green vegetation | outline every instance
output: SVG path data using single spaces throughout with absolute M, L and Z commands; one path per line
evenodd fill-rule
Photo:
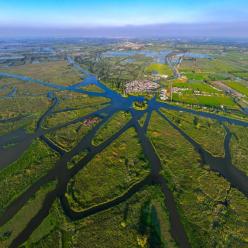
M 67 151 L 71 150 L 72 148 L 76 146 L 81 139 L 91 130 L 94 125 L 95 124 L 88 126 L 83 123 L 76 123 L 78 124 L 73 124 L 63 128 L 58 129 L 55 131 L 48 133 L 46 136 L 56 144 L 63 149 Z
M 244 84 L 232 81 L 225 81 L 224 83 L 235 90 L 236 90 L 241 93 L 248 97 L 248 85 L 244 85 Z
M 145 121 L 147 117 L 147 113 L 143 114 L 143 115 L 139 120 L 140 127 L 141 125 L 142 127 L 145 123 Z
M 248 175 L 248 158 L 247 153 L 248 155 L 248 149 L 247 145 L 248 141 L 248 135 L 247 128 L 243 127 L 238 127 L 231 125 L 229 125 L 230 130 L 232 133 L 232 137 L 230 147 L 231 147 L 231 151 L 232 163 L 237 167 Z
M 149 58 L 142 55 L 137 55 L 130 57 L 110 57 L 106 58 L 102 57 L 99 61 L 90 62 L 90 66 L 92 72 L 96 74 L 100 80 L 110 88 L 122 93 L 125 85 L 127 82 L 132 81 L 138 79 L 144 79 L 144 71 L 148 64 L 152 63 L 152 58 Z M 81 65 L 88 65 L 89 63 L 84 57 L 80 58 Z M 128 62 L 129 59 L 132 62 Z
M 145 110 L 148 106 L 146 101 L 136 101 L 134 102 L 133 103 L 133 107 L 138 110 Z
M 248 72 L 247 71 L 245 72 L 233 72 L 234 75 L 238 77 L 239 77 L 244 80 L 248 80 Z
M 6 168 L 0 171 L 0 187 L 5 190 L 0 191 L 0 215 L 11 201 L 12 201 L 30 186 L 47 172 L 52 169 L 58 157 L 58 155 L 52 151 L 45 144 L 38 140 L 34 140 L 32 144 L 26 152 L 16 161 L 10 165 Z
M 27 100 L 27 97 L 21 97 L 8 99 L 4 99 L 4 98 L 0 99 L 1 113 L 1 118 L 4 119 L 10 118 L 22 115 L 29 115 L 36 114 L 38 115 L 44 112 L 49 107 L 50 103 L 50 102 L 46 97 L 40 96 L 42 97 L 29 97 Z
M 0 76 L 0 96 L 5 96 L 12 91 L 13 88 L 17 88 L 15 96 L 19 97 L 22 96 L 38 96 L 42 95 L 46 96 L 48 91 L 52 92 L 56 91 L 53 89 L 42 85 L 36 84 L 38 83 L 33 83 L 26 81 L 22 81 L 17 79 L 9 78 L 1 78 Z
M 193 104 L 197 105 L 197 104 L 214 107 L 219 107 L 222 105 L 228 108 L 238 108 L 238 107 L 235 103 L 231 97 L 223 95 L 215 96 L 208 96 L 200 95 L 200 96 L 188 94 L 183 94 L 173 93 L 173 101 L 185 103 L 189 104 Z
M 51 115 L 47 118 L 46 119 L 43 125 L 44 128 L 49 128 L 57 126 L 67 122 L 75 120 L 81 117 L 83 117 L 97 110 L 100 106 L 98 108 L 88 107 L 77 110 L 63 112 L 59 112 Z
M 207 118 L 199 117 L 198 116 L 186 113 L 180 113 L 180 115 L 175 111 L 166 110 L 161 107 L 161 112 L 163 113 L 185 132 L 205 149 L 215 156 L 224 156 L 224 145 L 225 131 L 219 122 Z
M 109 101 L 109 99 L 102 97 L 91 97 L 84 94 L 73 92 L 63 91 L 56 94 L 59 98 L 59 105 L 54 109 L 59 110 L 64 109 L 69 107 L 72 108 L 82 108 L 91 107 L 97 110 L 96 108 L 100 108 L 102 106 L 100 105 L 107 104 Z
M 76 164 L 88 154 L 87 150 L 82 150 L 84 151 L 79 152 L 77 155 L 73 156 L 71 160 L 67 163 L 67 168 L 69 169 L 73 168 Z
M 162 247 L 167 247 L 174 248 L 176 246 L 170 234 L 170 226 L 167 212 L 164 203 L 163 196 L 158 187 L 152 186 L 146 187 L 141 191 L 137 193 L 125 202 L 108 210 L 78 221 L 72 222 L 65 218 L 62 211 L 57 201 L 53 206 L 48 217 L 43 222 L 37 230 L 35 231 L 27 242 L 30 247 L 40 248 L 57 247 L 59 243 L 62 247 L 103 247 L 101 248 L 114 247 L 118 248 L 127 247 L 150 247 L 150 243 L 155 239 L 161 243 Z
M 81 87 L 82 89 L 87 91 L 96 92 L 102 93 L 103 91 L 103 90 L 94 84 L 89 84 L 89 85 Z
M 0 227 L 0 246 L 3 247 L 8 247 L 11 243 L 29 222 L 38 212 L 42 206 L 43 202 L 45 198 L 46 194 L 53 190 L 55 187 L 55 182 L 53 182 L 42 188 L 27 202 L 11 220 L 4 225 Z
M 82 81 L 81 74 L 78 73 L 78 72 L 68 65 L 66 61 L 57 61 L 55 62 L 48 62 L 37 64 L 22 65 L 13 67 L 6 69 L 0 69 L 0 71 L 2 71 L 10 73 L 18 74 L 30 77 L 32 78 L 63 85 L 70 85 L 75 84 L 81 81 Z
M 230 189 L 230 185 L 226 180 L 204 167 L 201 167 L 199 154 L 196 153 L 193 148 L 182 136 L 157 114 L 153 114 L 149 127 L 148 133 L 157 152 L 160 157 L 162 164 L 162 174 L 168 181 L 171 189 L 172 189 L 180 211 L 181 219 L 183 222 L 192 247 L 212 247 L 216 246 L 225 247 L 241 247 L 247 244 L 247 233 L 245 229 L 245 224 L 247 221 L 247 210 L 248 204 L 245 196 L 235 189 Z M 226 206 L 224 203 L 226 200 L 231 203 Z
M 178 82 L 173 82 L 173 87 L 183 88 L 187 88 L 189 89 L 188 93 L 189 92 L 193 93 L 193 91 L 197 91 L 209 93 L 220 93 L 220 91 L 219 91 L 210 85 L 204 82 L 200 81 L 190 81 L 186 83 Z
M 237 67 L 230 64 L 230 61 L 227 60 L 223 58 L 218 57 L 211 60 L 205 59 L 200 58 L 195 60 L 184 60 L 181 65 L 180 67 L 182 72 L 194 72 L 199 74 L 203 73 L 205 74 L 212 75 L 213 77 L 219 73 L 226 73 L 231 72 L 237 68 Z
M 0 98 L 0 119 L 8 119 L 18 117 L 21 119 L 13 122 L 0 123 L 0 134 L 3 135 L 10 132 L 22 127 L 26 129 L 31 132 L 33 132 L 35 128 L 36 123 L 40 117 L 47 109 L 51 103 L 47 98 L 43 96 L 35 97 L 28 97 L 20 96 L 22 97 L 17 97 L 9 99 L 5 98 Z
M 135 129 L 130 129 L 123 134 L 107 148 L 102 152 L 96 155 L 94 159 L 72 179 L 68 186 L 68 197 L 74 209 L 87 208 L 95 204 L 98 204 L 107 201 L 120 195 L 126 191 L 132 185 L 146 176 L 149 170 L 149 165 L 143 154 L 141 146 L 136 137 Z
M 208 78 L 207 74 L 199 73 L 197 73 L 194 71 L 190 72 L 186 72 L 182 74 L 187 77 L 188 80 L 200 80 L 198 81 L 206 80 Z
M 178 80 L 174 80 L 173 86 L 178 87 L 183 89 L 187 88 L 188 89 L 178 93 L 173 93 L 173 100 L 176 102 L 195 105 L 201 105 L 209 107 L 215 107 L 219 108 L 223 106 L 223 107 L 231 109 L 237 109 L 239 108 L 232 98 L 232 97 L 224 95 L 224 93 L 210 85 L 214 85 L 215 81 L 220 81 L 231 82 L 230 79 L 233 79 L 233 71 L 240 69 L 237 62 L 234 63 L 229 57 L 222 57 L 218 54 L 215 58 L 211 59 L 204 59 L 200 58 L 194 59 L 184 59 L 181 64 L 179 70 L 181 74 L 187 77 L 189 81 L 186 83 L 182 83 Z M 239 85 L 233 84 L 233 87 L 237 87 L 244 92 L 246 89 Z
M 99 145 L 100 144 L 109 138 L 115 133 L 122 127 L 126 124 L 131 117 L 130 113 L 121 111 L 117 113 L 110 119 L 110 120 L 101 127 L 95 136 L 93 140 L 93 144 L 95 145 Z
M 12 241 L 20 235 L 37 213 L 51 201 L 52 206 L 38 227 L 29 229 L 32 233 L 21 247 L 37 248 L 64 247 L 107 248 L 111 247 L 170 248 L 178 247 L 171 235 L 171 223 L 165 203 L 165 195 L 156 183 L 158 174 L 164 178 L 174 198 L 176 205 L 171 211 L 177 211 L 192 248 L 225 247 L 248 247 L 247 225 L 248 221 L 248 201 L 243 189 L 238 190 L 230 185 L 229 180 L 211 170 L 209 165 L 202 158 L 199 151 L 181 134 L 156 112 L 158 108 L 172 122 L 213 156 L 223 157 L 224 153 L 224 139 L 226 134 L 222 124 L 214 120 L 194 115 L 182 110 L 172 111 L 168 105 L 179 106 L 230 117 L 248 122 L 248 117 L 243 111 L 247 106 L 248 49 L 242 44 L 215 44 L 175 41 L 144 41 L 139 51 L 124 47 L 121 40 L 109 42 L 101 39 L 76 42 L 70 40 L 48 41 L 51 45 L 44 54 L 45 43 L 38 45 L 37 41 L 30 42 L 9 52 L 23 57 L 11 60 L 0 61 L 0 71 L 23 75 L 32 78 L 65 86 L 77 84 L 79 89 L 72 87 L 50 87 L 11 78 L 0 77 L 0 137 L 0 154 L 9 156 L 30 141 L 31 143 L 15 162 L 6 166 L 0 162 L 0 215 L 9 216 L 17 205 L 14 200 L 21 200 L 24 204 L 13 217 L 0 227 L 0 247 L 9 247 Z M 78 84 L 87 77 L 75 66 L 61 57 L 68 56 L 84 69 L 93 74 L 108 87 L 124 95 L 126 84 L 133 80 L 157 82 L 161 87 L 156 93 L 140 93 L 146 98 L 143 102 L 134 97 L 124 96 L 118 101 L 118 93 L 111 101 L 111 92 L 106 92 L 107 97 L 93 97 L 79 91 L 104 92 L 94 84 Z M 248 176 L 247 127 L 224 123 L 232 133 L 230 147 L 232 164 Z M 173 76 L 173 68 L 158 62 L 166 59 L 162 53 L 156 54 L 161 51 L 172 51 L 172 55 L 185 52 L 211 55 L 211 59 L 184 57 L 181 64 L 176 67 L 182 77 Z M 62 209 L 60 197 L 64 194 L 73 211 L 83 211 L 112 201 L 112 207 L 103 211 L 99 211 L 85 218 L 71 220 L 66 210 Z M 135 128 L 150 140 L 161 162 L 161 168 L 158 173 L 156 166 L 151 168 L 147 155 L 154 157 L 153 151 L 143 150 L 143 144 L 147 149 L 146 143 L 136 133 Z M 43 134 L 55 145 L 64 150 L 63 154 L 56 153 L 40 139 Z M 52 105 L 56 99 L 58 103 L 41 124 L 44 130 L 36 130 L 37 122 Z M 159 98 L 169 94 L 173 86 L 173 101 L 162 104 Z M 142 127 L 152 111 L 147 133 L 135 123 L 136 119 Z M 126 130 L 112 142 L 111 138 L 127 124 L 130 124 Z M 29 195 L 26 191 L 36 184 L 42 185 L 36 192 Z M 225 84 L 243 95 L 229 93 L 220 83 Z M 154 180 L 147 185 L 143 180 L 149 175 Z M 139 190 L 135 187 L 142 182 L 143 187 Z M 25 130 L 18 130 L 17 135 L 10 133 L 20 128 Z M 113 203 L 117 199 L 123 200 L 118 204 Z M 105 141 L 109 141 L 108 145 L 102 149 Z M 133 46 L 137 46 L 140 41 L 136 41 Z M 107 50 L 111 57 L 105 56 Z M 31 132 L 26 137 L 24 132 Z M 3 41 L 4 47 L 9 45 Z M 99 115 L 94 114 L 99 109 Z
M 164 64 L 152 64 L 148 66 L 145 70 L 145 72 L 150 74 L 154 72 L 155 72 L 161 75 L 166 75 L 171 76 L 173 75 L 173 71 L 172 70 L 168 65 Z

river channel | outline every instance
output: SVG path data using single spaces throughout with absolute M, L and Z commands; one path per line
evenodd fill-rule
M 17 130 L 0 138 L 0 144 L 2 148 L 0 150 L 0 170 L 8 166 L 22 155 L 28 148 L 34 139 L 40 138 L 54 150 L 60 154 L 60 159 L 56 162 L 55 167 L 37 181 L 11 203 L 0 217 L 0 225 L 4 225 L 8 221 L 18 212 L 40 187 L 53 180 L 57 180 L 57 186 L 52 192 L 48 193 L 43 203 L 43 206 L 17 237 L 12 241 L 11 247 L 17 247 L 27 240 L 32 233 L 41 223 L 48 214 L 51 206 L 58 197 L 66 215 L 73 220 L 80 219 L 91 215 L 115 206 L 125 201 L 148 184 L 156 184 L 160 186 L 165 198 L 165 204 L 169 214 L 172 236 L 180 247 L 190 247 L 183 225 L 182 225 L 173 194 L 168 187 L 166 181 L 160 174 L 161 163 L 150 140 L 146 134 L 152 112 L 156 111 L 175 129 L 186 139 L 192 144 L 195 149 L 201 156 L 203 164 L 207 164 L 211 170 L 216 171 L 228 181 L 234 187 L 241 191 L 244 195 L 248 196 L 248 179 L 246 175 L 235 167 L 231 162 L 229 147 L 231 135 L 229 131 L 226 127 L 225 150 L 225 158 L 216 158 L 211 155 L 160 112 L 161 108 L 184 112 L 216 120 L 224 125 L 228 123 L 241 126 L 248 127 L 248 123 L 243 121 L 206 112 L 197 111 L 156 101 L 155 97 L 147 102 L 148 106 L 146 110 L 140 111 L 133 109 L 133 101 L 141 101 L 145 98 L 133 96 L 124 97 L 110 89 L 103 84 L 93 75 L 87 72 L 87 77 L 83 82 L 69 86 L 63 86 L 42 81 L 19 75 L 4 73 L 0 73 L 0 77 L 12 78 L 35 83 L 58 90 L 76 92 L 97 97 L 105 97 L 110 99 L 109 103 L 101 109 L 93 113 L 55 127 L 43 130 L 41 125 L 47 117 L 54 113 L 54 109 L 58 103 L 58 99 L 54 95 L 50 108 L 42 115 L 37 123 L 36 130 L 33 134 L 29 134 L 22 130 Z M 113 200 L 85 210 L 81 212 L 76 212 L 71 209 L 65 196 L 67 185 L 70 179 L 86 166 L 96 155 L 102 151 L 127 130 L 134 126 L 145 155 L 149 161 L 151 166 L 151 170 L 150 175 L 134 185 L 121 195 Z M 50 132 L 87 119 L 87 118 L 97 116 L 102 120 L 69 152 L 63 151 L 53 143 L 46 139 L 45 135 Z M 118 111 L 129 111 L 132 115 L 132 119 L 111 137 L 98 146 L 93 146 L 92 141 L 99 129 Z M 88 154 L 72 168 L 67 168 L 67 164 L 75 155 L 84 150 L 88 150 Z M 103 93 L 84 91 L 81 87 L 89 84 L 94 84 L 102 89 Z M 7 150 L 2 147 L 14 139 L 17 145 Z M 147 112 L 147 118 L 143 127 L 141 127 L 138 120 Z M 70 58 L 69 62 L 71 65 L 85 73 L 83 69 Z

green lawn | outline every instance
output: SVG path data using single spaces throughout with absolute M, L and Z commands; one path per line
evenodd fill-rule
M 145 70 L 145 72 L 150 74 L 151 73 L 155 71 L 156 72 L 161 75 L 165 75 L 172 76 L 173 74 L 173 72 L 169 66 L 165 64 L 152 64 L 148 66 Z

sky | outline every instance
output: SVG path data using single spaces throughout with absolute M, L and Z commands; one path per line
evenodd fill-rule
M 21 31 L 25 29 L 33 30 L 33 28 L 50 29 L 76 29 L 81 28 L 83 29 L 104 27 L 143 26 L 166 24 L 169 25 L 186 25 L 212 24 L 213 28 L 216 23 L 221 24 L 236 23 L 237 27 L 241 23 L 248 23 L 248 0 L 165 0 L 90 0 L 0 0 L 0 31 L 7 28 L 15 30 L 19 27 Z

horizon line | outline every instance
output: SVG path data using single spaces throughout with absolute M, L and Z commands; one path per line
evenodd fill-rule
M 239 21 L 235 22 L 210 22 L 178 23 L 174 22 L 168 23 L 159 23 L 140 25 L 131 24 L 129 25 L 101 25 L 91 26 L 87 25 L 73 26 L 67 26 L 63 25 L 59 26 L 53 26 L 19 25 L 0 25 L 0 37 L 12 36 L 36 36 L 47 37 L 51 36 L 80 37 L 107 37 L 112 38 L 116 37 L 129 38 L 152 37 L 210 37 L 244 38 L 248 38 L 248 21 Z
M 19 24 L 21 25 L 16 24 L 12 24 L 12 23 L 0 25 L 0 28 L 50 28 L 48 29 L 57 28 L 61 28 L 65 29 L 70 28 L 68 29 L 77 28 L 83 28 L 87 29 L 96 28 L 115 28 L 136 27 L 149 27 L 156 26 L 177 25 L 183 26 L 192 25 L 215 25 L 213 24 L 222 25 L 229 25 L 248 24 L 248 20 L 246 21 L 219 21 L 199 22 L 160 22 L 144 24 L 115 24 L 117 25 L 111 24 L 98 24 L 88 23 L 76 25 L 68 25 L 62 24 L 64 25 L 52 24 L 48 24 L 50 25 L 44 24 L 39 24 L 29 25 Z

